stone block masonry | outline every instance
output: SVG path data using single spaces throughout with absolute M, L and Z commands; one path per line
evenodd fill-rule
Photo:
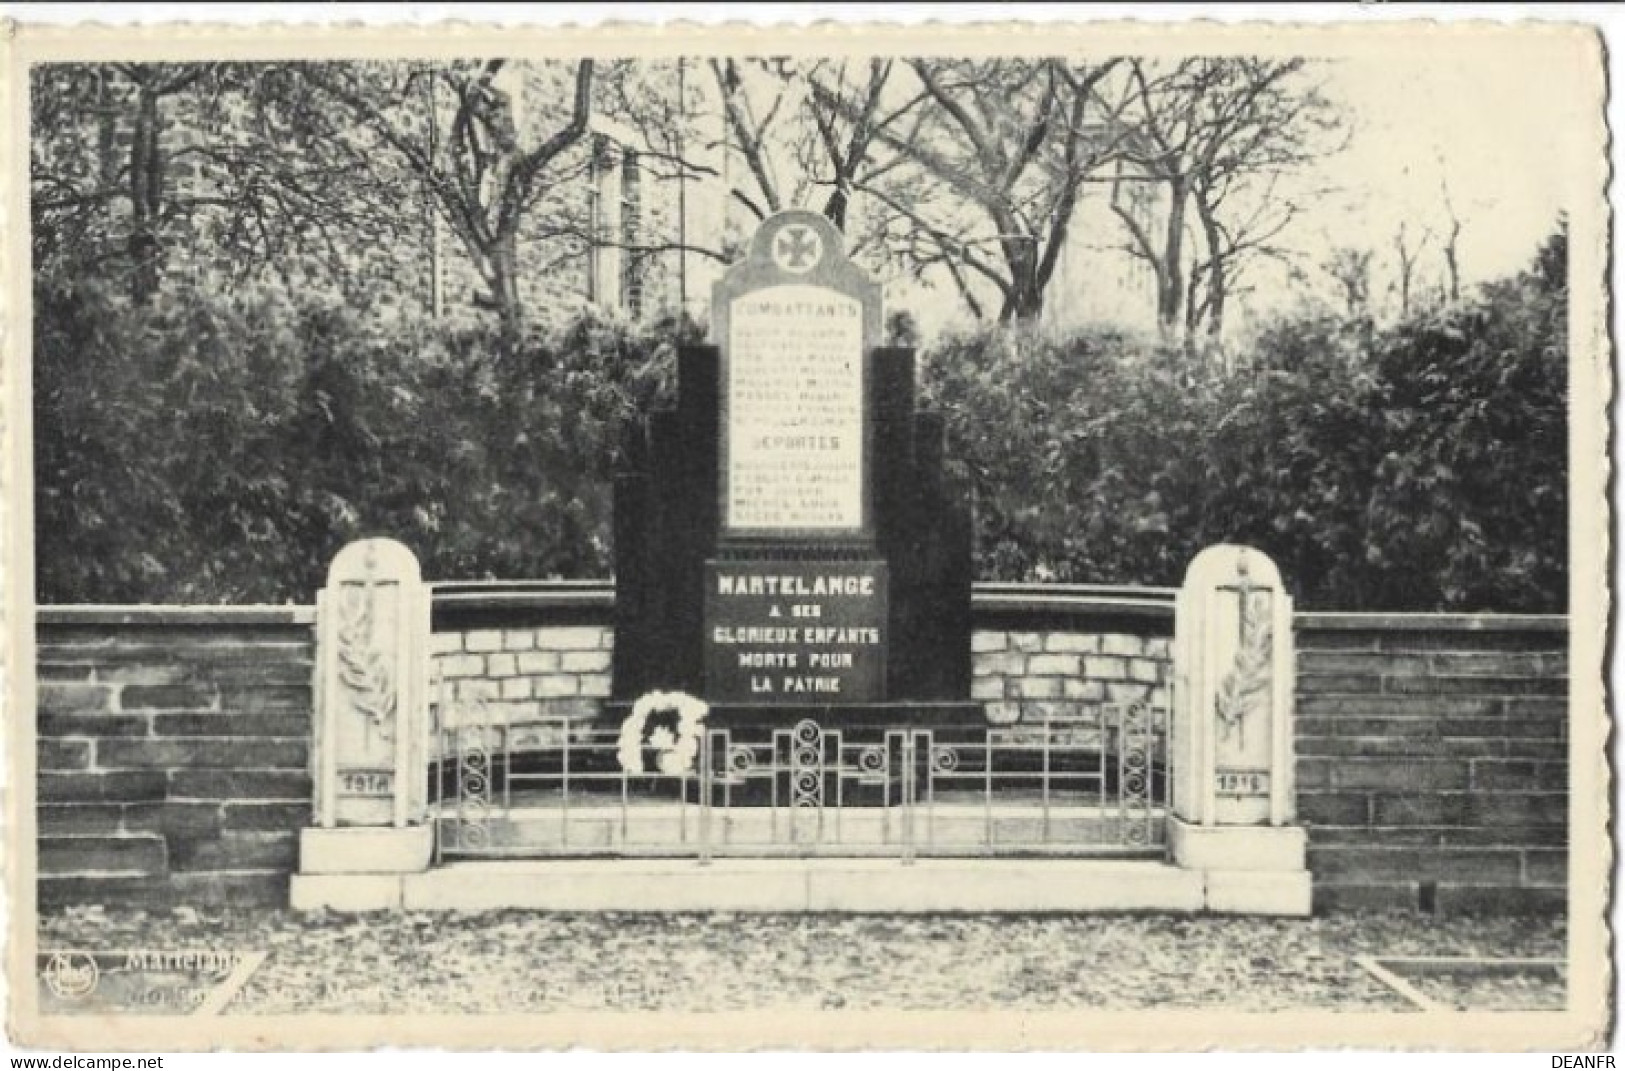
M 584 724 L 597 716 L 610 693 L 614 633 L 607 627 L 586 625 L 561 627 L 488 628 L 435 633 L 432 638 L 431 690 L 445 724 L 455 724 L 461 710 L 477 703 L 485 709 L 481 720 L 505 721 L 510 724 L 560 720 Z
M 1166 637 L 1093 632 L 980 630 L 973 633 L 972 698 L 985 701 L 990 723 L 1003 724 L 1075 719 L 1104 704 L 1142 701 L 1166 707 L 1171 669 L 1170 640 Z M 479 702 L 490 716 L 514 724 L 561 718 L 578 722 L 596 717 L 609 695 L 613 630 L 591 626 L 568 627 L 490 628 L 436 632 L 431 641 L 436 663 L 430 674 L 451 718 L 458 705 Z
M 1414 909 L 1448 914 L 1484 910 L 1561 912 L 1566 902 L 1568 786 L 1568 633 L 1564 619 L 1310 614 L 1299 616 L 1296 757 L 1299 817 L 1309 828 L 1309 855 L 1317 908 Z
M 297 862 L 297 829 L 310 821 L 313 638 L 309 608 L 132 609 L 54 608 L 40 611 L 38 627 L 37 777 L 38 889 L 42 907 L 83 900 L 168 906 L 180 903 L 286 903 L 289 873 Z
M 1143 702 L 1167 708 L 1172 667 L 1170 638 L 1113 632 L 977 630 L 972 634 L 972 698 L 985 701 L 990 722 L 995 724 L 1038 723 L 1086 716 L 1104 704 Z

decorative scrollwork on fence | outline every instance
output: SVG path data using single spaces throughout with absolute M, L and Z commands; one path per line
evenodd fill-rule
M 791 765 L 791 803 L 794 808 L 821 808 L 823 804 L 823 766 L 824 734 L 820 726 L 811 719 L 804 719 L 795 726 L 792 732 Z
M 515 854 L 532 846 L 545 853 L 670 854 L 694 849 L 700 854 L 894 854 L 906 860 L 931 854 L 1122 851 L 1152 853 L 1162 842 L 1168 783 L 1167 710 L 1144 702 L 1092 705 L 1082 722 L 1044 723 L 985 733 L 961 727 L 949 738 L 929 729 L 826 729 L 810 719 L 786 726 L 708 731 L 698 795 L 677 796 L 615 767 L 618 735 L 609 730 L 569 737 L 512 720 L 503 705 L 454 696 L 460 682 L 442 681 L 438 692 L 437 800 L 441 845 L 453 854 Z M 571 822 L 606 829 L 603 837 L 575 838 Z M 690 813 L 696 797 L 701 808 L 697 827 Z M 603 821 L 618 810 L 619 823 Z
M 461 726 L 453 730 L 456 747 L 456 838 L 458 847 L 476 849 L 489 846 L 491 839 L 492 789 L 492 764 L 489 728 L 482 718 L 465 718 Z
M 754 768 L 756 761 L 752 748 L 748 745 L 734 744 L 726 747 L 725 760 L 727 769 L 730 773 L 739 774 L 746 774 Z
M 863 774 L 885 774 L 888 769 L 888 758 L 885 747 L 881 745 L 872 745 L 863 748 L 858 754 L 857 767 Z
M 1152 834 L 1151 819 L 1152 814 L 1151 801 L 1152 753 L 1155 738 L 1150 710 L 1144 702 L 1133 702 L 1120 709 L 1118 749 L 1118 791 L 1122 841 L 1127 844 L 1142 845 L 1149 843 Z

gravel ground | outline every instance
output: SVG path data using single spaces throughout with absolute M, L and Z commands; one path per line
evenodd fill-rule
M 1138 915 L 1040 916 L 597 915 L 520 912 L 340 915 L 263 911 L 207 914 L 180 907 L 170 914 L 76 908 L 41 920 L 40 949 L 264 950 L 269 956 L 229 1011 L 234 1014 L 309 1012 L 537 1012 L 580 1009 L 702 1011 L 826 1009 L 1135 1009 L 1152 1007 L 1409 1011 L 1413 1007 L 1355 964 L 1355 956 L 1563 957 L 1564 927 L 1560 920 L 1353 915 L 1296 920 Z
M 1561 1010 L 1565 1005 L 1565 986 L 1549 971 L 1531 971 L 1512 973 L 1477 973 L 1467 969 L 1435 974 L 1411 974 L 1400 969 L 1395 972 L 1405 978 L 1423 994 L 1443 1007 L 1462 1011 Z M 1394 970 L 1397 965 L 1389 964 L 1389 969 Z

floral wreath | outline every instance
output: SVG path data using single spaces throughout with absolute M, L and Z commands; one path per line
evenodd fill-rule
M 655 772 L 645 769 L 644 748 L 651 745 L 658 753 L 656 763 L 659 773 L 681 777 L 692 771 L 699 752 L 704 723 L 710 707 L 702 700 L 682 692 L 655 692 L 645 694 L 637 700 L 621 726 L 618 741 L 617 756 L 623 770 L 631 774 Z M 677 719 L 676 731 L 663 726 L 658 727 L 645 738 L 646 727 L 651 715 L 660 712 L 675 712 Z

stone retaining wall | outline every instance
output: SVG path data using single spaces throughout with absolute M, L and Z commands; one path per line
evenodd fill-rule
M 972 698 L 984 700 L 990 723 L 999 724 L 1066 716 L 1080 705 L 1148 701 L 1166 708 L 1171 670 L 1170 639 L 1162 637 L 1117 633 L 976 630 L 972 635 L 973 665 Z
M 1450 913 L 1474 910 L 1562 910 L 1566 897 L 1568 789 L 1568 671 L 1566 627 L 1551 620 L 1418 615 L 1304 615 L 1299 619 L 1296 755 L 1299 818 L 1309 826 L 1309 860 L 1318 908 L 1401 908 Z
M 54 611 L 38 626 L 37 761 L 38 890 L 42 906 L 88 900 L 112 903 L 283 903 L 297 857 L 297 831 L 310 822 L 313 636 L 308 608 L 161 611 L 76 609 Z
M 600 626 L 570 626 L 436 631 L 432 637 L 431 693 L 445 707 L 479 701 L 493 717 L 514 723 L 560 718 L 589 719 L 597 715 L 610 693 L 614 631 Z
M 41 902 L 285 902 L 300 829 L 310 822 L 313 633 L 310 608 L 74 608 L 43 609 L 38 627 L 38 840 Z M 1561 618 L 1299 615 L 1297 778 L 1318 908 L 1561 909 L 1565 891 L 1567 790 L 1567 631 Z M 1004 607 L 978 610 L 983 626 L 973 636 L 974 687 L 994 723 L 1062 718 L 1096 702 L 1168 701 L 1170 615 L 1115 616 L 1091 632 L 1086 617 Z M 544 625 L 436 626 L 433 666 L 450 700 L 501 705 L 515 722 L 593 718 L 609 693 L 612 638 L 600 606 L 573 606 L 566 612 L 528 611 Z
M 1169 638 L 1121 633 L 980 630 L 973 633 L 973 698 L 985 700 L 990 723 L 1001 724 L 1073 715 L 1080 705 L 1148 701 L 1166 707 L 1171 669 Z M 508 629 L 472 629 L 434 633 L 432 645 L 436 661 L 430 677 L 442 682 L 438 693 L 449 702 L 481 701 L 490 713 L 517 723 L 555 717 L 582 718 L 595 716 L 610 693 L 609 667 L 614 638 L 610 629 L 579 626 Z

